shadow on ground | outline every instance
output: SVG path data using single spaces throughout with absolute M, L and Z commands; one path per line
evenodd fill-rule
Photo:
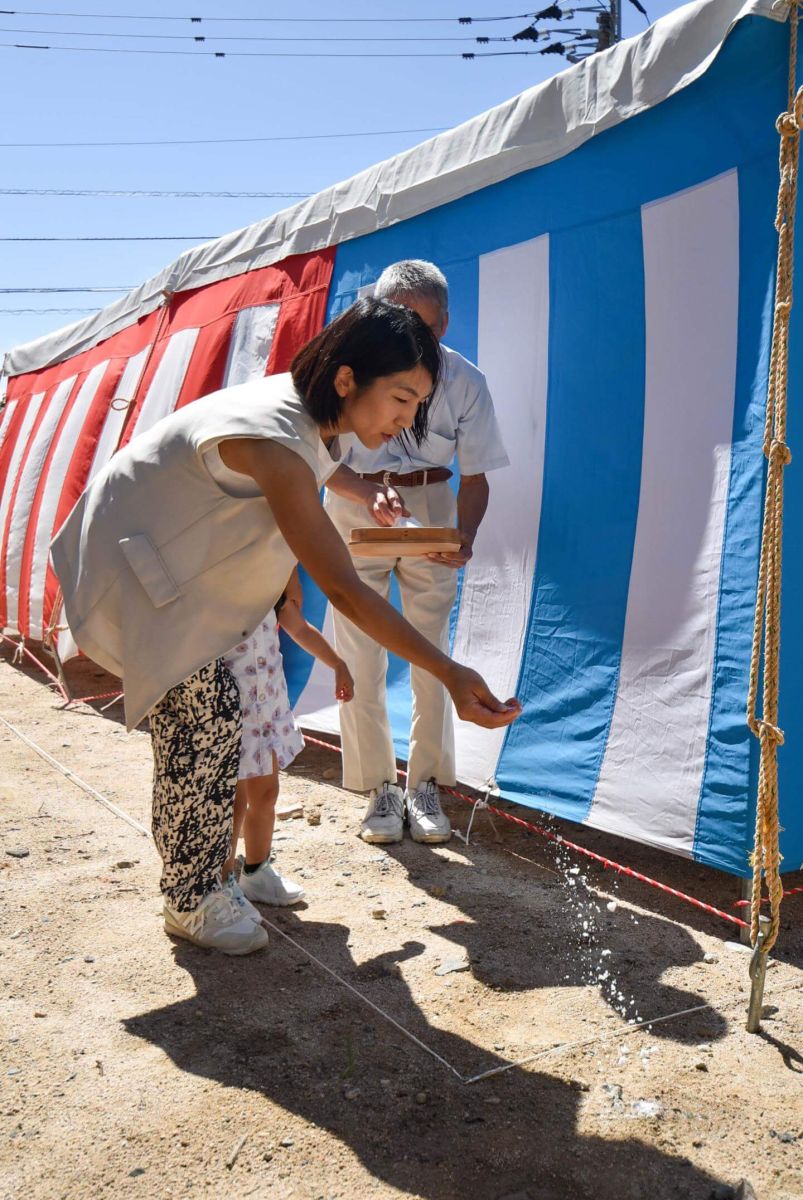
M 644 1200 L 705 1200 L 719 1181 L 687 1161 L 650 1146 L 638 1134 L 655 1137 L 656 1130 L 633 1119 L 631 1137 L 609 1140 L 579 1133 L 577 1116 L 585 1084 L 519 1068 L 472 1086 L 464 1083 L 305 961 L 296 949 L 274 935 L 270 955 L 234 961 L 181 944 L 174 947 L 176 961 L 195 980 L 196 996 L 125 1020 L 127 1032 L 163 1049 L 180 1069 L 231 1087 L 261 1093 L 279 1106 L 328 1131 L 350 1147 L 373 1176 L 401 1190 L 431 1200 L 462 1200 L 471 1195 L 539 1200 Z M 350 983 L 373 998 L 377 981 L 393 977 L 394 1016 L 458 1070 L 467 1073 L 481 1060 L 486 1068 L 502 1062 L 464 1037 L 431 1027 L 397 970 L 398 962 L 421 951 L 415 942 L 357 966 L 346 945 L 351 931 L 343 924 L 309 922 L 285 911 L 274 922 L 320 956 Z M 695 1036 L 712 1036 L 712 1027 L 703 1020 Z M 534 979 L 520 980 L 521 986 L 539 986 Z

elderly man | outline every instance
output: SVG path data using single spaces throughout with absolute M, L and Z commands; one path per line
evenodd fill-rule
M 456 593 L 457 570 L 471 558 L 473 541 L 486 510 L 489 492 L 485 472 L 508 465 L 486 380 L 477 367 L 443 344 L 443 379 L 432 401 L 429 434 L 420 447 L 394 439 L 379 451 L 366 450 L 354 437 L 341 438 L 341 467 L 329 478 L 325 508 L 346 541 L 352 529 L 370 522 L 389 527 L 401 516 L 411 515 L 425 526 L 457 526 L 460 533 L 460 552 L 417 558 L 355 558 L 355 566 L 361 579 L 386 599 L 395 574 L 405 616 L 423 635 L 440 647 L 448 650 L 449 620 Z M 340 711 L 344 786 L 371 794 L 359 835 L 368 843 L 400 842 L 406 815 L 413 840 L 429 843 L 448 842 L 452 828 L 441 807 L 438 786 L 455 784 L 454 738 L 451 702 L 443 686 L 423 669 L 411 669 L 413 706 L 406 792 L 397 785 L 396 759 L 386 704 L 387 652 L 337 612 L 334 617 L 336 646 L 355 678 L 355 698 Z M 389 266 L 379 278 L 374 295 L 413 308 L 440 340 L 449 324 L 447 279 L 433 263 L 409 259 Z M 448 483 L 455 454 L 461 472 L 457 499 Z

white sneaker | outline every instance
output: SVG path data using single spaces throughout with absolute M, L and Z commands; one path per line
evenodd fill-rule
M 415 842 L 433 844 L 447 842 L 450 838 L 452 833 L 450 821 L 442 809 L 437 783 L 432 779 L 407 792 L 405 796 L 406 807 L 411 837 Z
M 263 904 L 285 907 L 295 904 L 304 896 L 304 888 L 292 881 L 283 877 L 272 867 L 268 861 L 264 861 L 256 871 L 249 874 L 243 873 L 240 878 L 240 886 L 247 899 Z
M 263 917 L 245 895 L 240 883 L 232 871 L 223 885 L 223 890 L 239 908 L 243 914 L 257 923 L 261 923 Z
M 361 826 L 359 836 L 368 843 L 375 844 L 395 843 L 402 840 L 403 831 L 404 794 L 401 787 L 386 781 L 381 787 L 370 792 L 369 806 Z
M 194 911 L 186 913 L 173 909 L 168 903 L 164 902 L 164 921 L 166 933 L 185 939 L 199 946 L 219 950 L 228 955 L 245 955 L 265 946 L 268 941 L 267 931 L 249 916 L 245 915 L 228 890 L 221 888 L 209 893 Z

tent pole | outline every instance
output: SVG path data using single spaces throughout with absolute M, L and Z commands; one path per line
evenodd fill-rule
M 759 918 L 759 930 L 754 952 L 751 958 L 749 971 L 751 982 L 751 988 L 746 1028 L 749 1033 L 759 1032 L 762 1013 L 765 981 L 767 965 L 768 953 L 764 948 L 764 944 L 771 925 L 771 918 L 762 914 Z

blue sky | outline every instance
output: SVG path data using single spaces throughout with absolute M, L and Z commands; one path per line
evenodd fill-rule
M 143 0 L 114 4 L 97 0 L 28 0 L 28 8 L 59 15 L 0 17 L 0 110 L 8 115 L 2 130 L 2 188 L 314 192 L 427 138 L 427 132 L 317 140 L 159 146 L 76 147 L 64 143 L 256 138 L 366 131 L 432 129 L 452 126 L 532 86 L 566 66 L 559 56 L 513 57 L 464 62 L 458 58 L 314 58 L 314 51 L 419 52 L 482 50 L 469 40 L 479 34 L 511 34 L 529 22 L 516 20 L 460 27 L 457 16 L 498 16 L 530 10 L 509 0 L 399 0 L 371 6 L 364 0 L 300 0 L 267 6 L 254 0 Z M 134 236 L 179 235 L 177 241 L 54 243 L 4 242 L 0 287 L 135 286 L 190 246 L 250 223 L 291 204 L 293 200 L 14 196 L 0 195 L 0 237 Z M 80 313 L 42 312 L 47 308 L 90 308 L 114 300 L 114 296 L 0 294 L 0 352 L 82 318 Z M 17 42 L 138 49 L 235 50 L 280 49 L 300 57 L 265 58 L 87 53 L 12 49 L 1 44 Z M 121 33 L 230 35 L 251 40 L 222 43 L 76 36 L 101 31 Z M 256 37 L 347 37 L 425 37 L 448 40 L 424 43 L 256 42 Z M 309 23 L 268 24 L 208 20 L 220 16 L 313 18 Z M 397 23 L 323 23 L 326 16 L 418 18 Z M 624 34 L 631 37 L 646 28 L 644 18 L 625 0 Z M 652 20 L 679 6 L 671 0 L 644 0 Z M 201 24 L 146 19 L 188 13 L 207 19 Z M 594 25 L 593 14 L 578 14 L 572 23 Z M 7 310 L 31 308 L 36 313 L 14 314 Z M 112 18 L 135 11 L 136 20 Z

